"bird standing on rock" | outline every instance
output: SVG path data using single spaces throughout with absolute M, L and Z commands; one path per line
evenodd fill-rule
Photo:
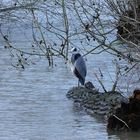
M 78 87 L 79 85 L 79 81 L 81 85 L 84 85 L 85 83 L 85 79 L 87 71 L 85 62 L 83 58 L 79 52 L 78 54 L 77 48 L 72 48 L 72 54 L 71 59 L 72 67 L 72 71 L 77 78 L 79 79 L 78 82 Z

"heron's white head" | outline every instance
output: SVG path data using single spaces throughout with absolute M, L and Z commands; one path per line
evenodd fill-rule
M 72 54 L 73 53 L 78 51 L 76 47 L 73 47 L 71 50 Z

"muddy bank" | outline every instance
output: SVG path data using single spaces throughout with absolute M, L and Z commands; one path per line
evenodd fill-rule
M 133 96 L 129 98 L 129 102 L 127 103 L 122 102 L 120 107 L 116 109 L 114 115 L 111 115 L 108 119 L 108 123 L 107 128 L 111 130 L 120 131 L 129 130 L 136 131 L 140 130 L 140 90 L 134 90 Z

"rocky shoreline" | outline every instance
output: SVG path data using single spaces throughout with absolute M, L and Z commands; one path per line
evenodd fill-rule
M 133 131 L 140 129 L 140 92 L 139 90 L 135 90 L 135 92 L 133 95 L 133 97 L 129 98 L 129 99 L 123 96 L 122 95 L 122 94 L 116 91 L 105 92 L 105 93 L 99 91 L 95 89 L 91 82 L 87 82 L 89 83 L 85 85 L 89 85 L 90 83 L 90 86 L 80 87 L 74 87 L 69 90 L 66 96 L 73 101 L 77 106 L 77 104 L 84 110 L 92 115 L 96 114 L 104 117 L 107 117 L 107 123 L 108 123 L 107 127 L 108 129 L 117 131 L 124 130 L 135 130 Z M 138 99 L 139 97 L 139 101 Z
M 100 92 L 94 88 L 92 89 L 87 88 L 83 87 L 73 87 L 68 91 L 67 96 L 68 98 L 73 100 L 74 103 L 78 104 L 83 108 L 89 112 L 105 116 L 106 115 L 108 116 L 114 113 L 114 110 L 121 106 L 121 102 L 127 102 L 128 100 L 118 92 L 110 92 L 104 93 Z

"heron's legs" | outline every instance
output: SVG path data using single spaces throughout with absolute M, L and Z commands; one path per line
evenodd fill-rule
M 80 83 L 78 79 L 78 87 L 80 87 Z

